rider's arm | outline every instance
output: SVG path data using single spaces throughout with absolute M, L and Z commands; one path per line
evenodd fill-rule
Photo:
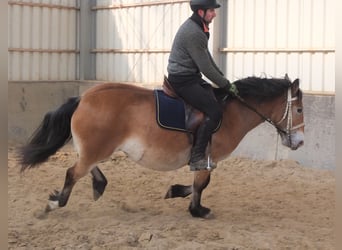
M 197 66 L 202 73 L 215 84 L 222 88 L 226 86 L 228 82 L 227 80 L 214 62 L 210 53 L 208 50 L 208 44 L 207 39 L 204 33 L 195 32 L 191 34 L 193 39 L 187 39 L 186 44 L 189 53 Z

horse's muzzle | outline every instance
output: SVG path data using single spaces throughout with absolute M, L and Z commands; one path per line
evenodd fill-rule
M 292 150 L 296 150 L 300 147 L 304 145 L 304 133 L 301 131 L 297 131 L 293 133 L 292 133 L 289 135 L 285 134 L 281 134 L 282 142 L 283 145 L 288 147 Z
M 291 145 L 291 150 L 296 150 L 300 147 L 304 145 L 304 141 L 303 140 L 301 141 L 297 144 L 295 145 Z

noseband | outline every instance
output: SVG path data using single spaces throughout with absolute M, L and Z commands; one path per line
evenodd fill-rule
M 240 100 L 242 104 L 256 113 L 262 118 L 276 128 L 279 134 L 283 134 L 289 138 L 290 144 L 292 144 L 291 139 L 291 131 L 295 130 L 304 126 L 304 122 L 295 126 L 293 126 L 292 122 L 292 111 L 291 113 L 292 107 L 292 102 L 298 99 L 298 97 L 292 97 L 291 92 L 291 87 L 288 88 L 287 97 L 287 102 L 285 110 L 283 115 L 281 119 L 276 123 L 274 122 L 269 118 L 265 116 L 258 111 L 253 107 L 248 104 L 243 98 L 237 95 L 236 97 Z M 286 129 L 281 128 L 280 125 L 287 117 L 287 124 Z

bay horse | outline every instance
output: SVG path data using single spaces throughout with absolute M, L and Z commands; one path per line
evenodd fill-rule
M 116 151 L 122 151 L 135 162 L 148 168 L 161 171 L 169 171 L 183 167 L 188 163 L 192 146 L 186 133 L 161 128 L 156 121 L 156 108 L 153 90 L 127 84 L 109 83 L 103 83 L 91 87 L 80 96 L 70 98 L 56 110 L 46 114 L 40 125 L 31 137 L 28 143 L 19 149 L 19 160 L 21 164 L 21 171 L 37 166 L 46 161 L 72 138 L 74 147 L 78 154 L 78 158 L 74 165 L 67 169 L 64 186 L 61 191 L 56 191 L 50 195 L 45 211 L 48 212 L 66 205 L 73 187 L 78 180 L 90 172 L 92 176 L 94 201 L 98 199 L 103 193 L 107 184 L 107 179 L 96 164 L 108 158 Z M 291 82 L 286 74 L 285 78 L 248 77 L 235 81 L 239 95 L 234 97 L 228 97 L 223 104 L 223 116 L 220 128 L 212 137 L 211 150 L 212 161 L 216 163 L 228 157 L 248 132 L 265 121 L 270 122 L 277 130 L 281 137 L 282 144 L 294 150 L 304 144 L 304 122 L 302 98 L 302 92 L 299 87 L 299 79 Z M 172 185 L 167 192 L 165 198 L 185 197 L 192 194 L 190 204 L 188 209 L 192 216 L 206 218 L 210 215 L 210 209 L 201 205 L 201 198 L 202 192 L 210 182 L 210 171 L 206 170 L 194 171 L 194 179 L 192 185 Z

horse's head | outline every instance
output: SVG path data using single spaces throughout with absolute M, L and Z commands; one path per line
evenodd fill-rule
M 299 78 L 292 82 L 291 81 L 286 74 L 285 78 L 269 78 L 249 77 L 238 80 L 234 82 L 240 92 L 238 97 L 241 103 L 256 113 L 262 118 L 261 120 L 271 123 L 277 130 L 281 136 L 283 145 L 284 145 L 294 150 L 303 145 L 304 143 L 304 123 L 302 99 L 302 92 L 299 87 Z
M 299 79 L 295 79 L 290 85 L 287 92 L 285 102 L 282 102 L 282 109 L 281 107 L 282 116 L 276 124 L 278 127 L 278 131 L 280 135 L 282 140 L 282 144 L 294 150 L 295 150 L 304 144 L 304 120 L 302 98 L 302 92 L 299 87 Z M 289 80 L 286 74 L 285 79 Z

